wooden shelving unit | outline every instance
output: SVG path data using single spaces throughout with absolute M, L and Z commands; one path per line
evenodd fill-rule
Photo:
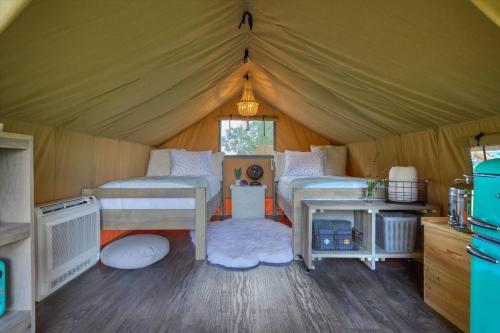
M 360 200 L 356 201 L 340 200 L 303 200 L 304 224 L 304 231 L 305 237 L 303 247 L 303 257 L 305 265 L 309 269 L 314 269 L 314 260 L 325 258 L 357 258 L 364 262 L 370 269 L 375 270 L 377 261 L 394 258 L 410 258 L 419 259 L 423 258 L 423 253 L 422 249 L 417 249 L 413 252 L 388 252 L 376 245 L 376 213 L 383 211 L 419 211 L 425 215 L 429 215 L 434 216 L 439 215 L 439 207 L 432 205 L 419 206 L 421 205 L 398 204 L 386 203 L 382 201 L 377 201 L 369 203 Z M 363 240 L 359 250 L 351 251 L 316 251 L 312 249 L 312 222 L 314 214 L 331 211 L 352 211 L 354 214 L 354 226 L 363 233 Z
M 6 295 L 7 299 L 7 311 L 0 319 L 0 333 L 9 332 L 35 332 L 35 313 L 34 290 L 35 285 L 34 272 L 34 234 L 33 201 L 33 140 L 31 136 L 10 133 L 0 132 L 0 259 L 5 262 L 7 269 L 6 275 L 7 281 Z

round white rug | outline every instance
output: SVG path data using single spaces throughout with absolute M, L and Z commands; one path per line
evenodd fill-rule
M 267 219 L 230 219 L 219 222 L 209 223 L 207 229 L 207 258 L 210 263 L 232 268 L 249 268 L 254 267 L 261 263 L 278 264 L 291 262 L 293 258 L 292 245 L 292 229 L 284 224 Z M 194 243 L 195 235 L 194 231 L 191 231 L 191 237 Z

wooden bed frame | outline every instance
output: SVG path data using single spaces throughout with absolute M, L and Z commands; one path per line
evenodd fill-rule
M 334 199 L 344 200 L 348 199 L 355 200 L 360 200 L 365 198 L 366 190 L 365 188 L 337 188 L 333 189 L 321 188 L 316 189 L 306 188 L 293 188 L 292 197 L 290 201 L 277 191 L 276 192 L 277 200 L 275 200 L 281 208 L 292 224 L 293 234 L 293 254 L 295 259 L 297 260 L 299 255 L 302 255 L 304 230 L 303 229 L 304 221 L 302 201 L 308 199 L 313 199 L 336 200 Z M 383 198 L 383 190 L 377 190 L 375 193 L 375 198 Z M 275 182 L 276 189 L 278 182 Z
M 206 199 L 207 195 L 207 188 L 197 188 L 87 188 L 82 190 L 82 195 L 87 196 L 94 196 L 99 199 L 110 198 L 183 198 L 195 200 L 195 209 L 101 209 L 101 230 L 196 230 L 196 235 L 195 256 L 196 260 L 206 260 L 206 225 L 217 208 L 221 207 L 221 191 L 216 195 L 207 203 Z

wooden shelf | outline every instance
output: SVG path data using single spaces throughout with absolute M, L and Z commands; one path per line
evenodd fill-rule
M 0 132 L 0 148 L 7 149 L 22 149 L 24 150 L 32 148 L 32 140 L 31 136 L 19 134 L 4 132 Z
M 304 232 L 305 242 L 303 252 L 304 263 L 308 269 L 314 269 L 313 259 L 320 258 L 358 258 L 364 262 L 370 269 L 375 270 L 377 261 L 393 258 L 402 258 L 423 259 L 423 251 L 419 248 L 412 252 L 392 252 L 386 251 L 376 245 L 376 214 L 382 211 L 404 210 L 405 211 L 419 211 L 427 215 L 439 213 L 439 207 L 431 204 L 427 205 L 392 204 L 381 201 L 375 201 L 370 203 L 360 200 L 355 201 L 347 200 L 302 200 L 304 212 L 305 225 Z M 362 251 L 316 251 L 312 250 L 312 226 L 314 214 L 331 211 L 353 211 L 354 215 L 354 227 L 363 233 Z
M 375 256 L 377 259 L 396 258 L 408 258 L 419 259 L 423 258 L 423 251 L 402 252 L 393 252 L 387 251 L 377 246 L 376 249 Z
M 370 251 L 366 250 L 350 251 L 314 251 L 313 249 L 312 253 L 312 257 L 315 258 L 366 258 L 371 257 L 371 255 Z
M 8 245 L 8 244 L 16 242 L 30 237 L 31 233 L 31 227 L 30 223 L 0 223 L 0 246 Z
M 0 317 L 0 333 L 9 332 L 29 332 L 31 329 L 31 311 L 7 311 L 4 315 Z
M 35 332 L 35 315 L 34 288 L 35 284 L 34 265 L 34 237 L 31 237 L 34 231 L 33 212 L 33 141 L 31 136 L 5 132 L 0 132 L 0 222 L 0 256 L 6 265 L 6 276 L 8 280 L 7 297 L 8 301 L 6 314 L 0 318 L 0 333 Z
M 310 210 L 320 211 L 327 210 L 363 210 L 367 211 L 372 210 L 376 211 L 385 210 L 394 210 L 401 211 L 399 210 L 431 211 L 440 209 L 437 205 L 429 204 L 425 205 L 403 204 L 398 204 L 386 203 L 382 200 L 376 200 L 371 203 L 368 203 L 362 200 L 304 200 L 303 203 L 308 206 Z

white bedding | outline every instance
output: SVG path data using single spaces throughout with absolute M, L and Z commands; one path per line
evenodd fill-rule
M 100 188 L 182 188 L 207 187 L 207 202 L 220 192 L 220 177 L 211 175 L 210 176 L 190 177 L 167 176 L 157 177 L 148 177 L 111 181 L 101 186 Z M 101 209 L 195 209 L 195 198 L 109 198 L 100 200 Z
M 278 191 L 282 196 L 291 200 L 292 194 L 294 188 L 332 189 L 339 188 L 367 188 L 367 183 L 366 179 L 362 178 L 343 176 L 325 176 L 319 177 L 297 176 L 282 176 L 279 181 L 278 186 Z

